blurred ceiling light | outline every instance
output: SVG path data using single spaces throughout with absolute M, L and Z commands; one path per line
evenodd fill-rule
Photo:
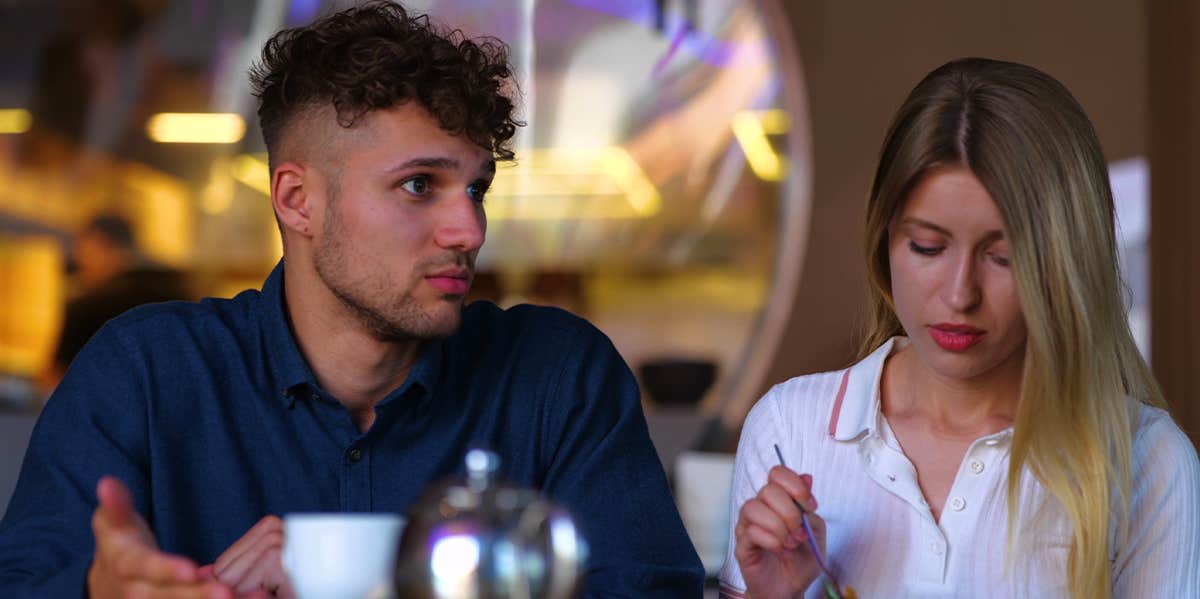
M 192 251 L 192 233 L 194 228 L 191 198 L 187 185 L 181 180 L 146 166 L 137 164 L 129 164 L 122 167 L 122 181 L 137 200 L 130 205 L 136 235 L 142 249 L 150 258 L 169 265 L 176 266 L 186 263 Z
M 552 148 L 536 149 L 519 156 L 516 166 L 500 169 L 488 193 L 488 217 L 492 220 L 577 220 L 638 219 L 652 217 L 661 210 L 661 199 L 657 189 L 631 155 L 622 147 L 606 146 L 593 148 Z
M 245 122 L 239 115 L 231 113 L 160 113 L 152 116 L 147 123 L 147 133 L 152 140 L 162 143 L 202 143 L 223 144 L 234 143 L 242 139 L 245 132 Z
M 785 133 L 790 126 L 790 121 L 786 112 L 780 109 L 773 109 L 764 111 L 740 111 L 734 115 L 731 125 L 735 136 L 744 153 L 752 171 L 761 179 L 768 181 L 781 181 L 785 175 L 785 163 L 770 144 L 767 136 Z
M 270 196 L 270 171 L 264 156 L 245 154 L 234 157 L 230 165 L 230 172 L 234 179 L 265 195 Z
M 201 193 L 200 206 L 202 212 L 212 216 L 218 216 L 227 212 L 232 203 L 235 190 L 235 184 L 231 174 L 230 159 L 224 156 L 216 158 L 210 168 L 209 177 Z
M 515 166 L 500 168 L 487 196 L 487 213 L 489 220 L 565 220 L 638 219 L 652 217 L 661 210 L 661 196 L 638 164 L 623 147 L 610 146 L 595 148 L 558 148 L 536 149 L 521 155 Z M 235 156 L 230 164 L 230 173 L 234 179 L 265 195 L 270 195 L 270 175 L 265 156 L 249 154 Z
M 26 109 L 0 109 L 0 134 L 19 134 L 27 132 L 30 128 L 32 124 L 32 114 Z

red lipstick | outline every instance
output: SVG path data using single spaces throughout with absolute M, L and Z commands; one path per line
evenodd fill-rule
M 969 325 L 948 323 L 939 323 L 929 327 L 930 336 L 939 346 L 948 351 L 957 352 L 965 351 L 982 340 L 987 331 Z

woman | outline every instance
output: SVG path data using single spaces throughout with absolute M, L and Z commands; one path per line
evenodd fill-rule
M 1200 597 L 1200 468 L 1194 448 L 1172 420 L 1126 325 L 1117 263 L 1111 193 L 1099 143 L 1081 107 L 1061 84 L 1032 67 L 990 60 L 964 59 L 940 67 L 919 83 L 898 111 L 884 144 L 868 203 L 865 240 L 871 288 L 871 324 L 861 360 L 845 371 L 798 377 L 773 388 L 752 410 L 744 426 L 735 469 L 730 550 L 721 578 L 723 596 L 826 598 L 825 576 L 811 548 L 823 553 L 829 573 L 864 597 Z M 813 532 L 811 543 L 800 519 L 802 507 Z

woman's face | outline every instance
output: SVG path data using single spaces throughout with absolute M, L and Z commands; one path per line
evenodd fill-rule
M 921 362 L 942 379 L 970 381 L 1014 374 L 1019 377 L 1026 337 L 1026 328 L 1010 263 L 1010 252 L 1002 218 L 992 197 L 970 170 L 960 167 L 932 170 L 914 188 L 889 226 L 889 258 L 892 290 L 897 314 Z

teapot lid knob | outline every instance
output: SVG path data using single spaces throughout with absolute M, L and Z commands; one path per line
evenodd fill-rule
M 475 448 L 468 451 L 465 458 L 468 485 L 472 490 L 479 491 L 489 487 L 499 468 L 500 457 L 494 452 L 488 450 Z

